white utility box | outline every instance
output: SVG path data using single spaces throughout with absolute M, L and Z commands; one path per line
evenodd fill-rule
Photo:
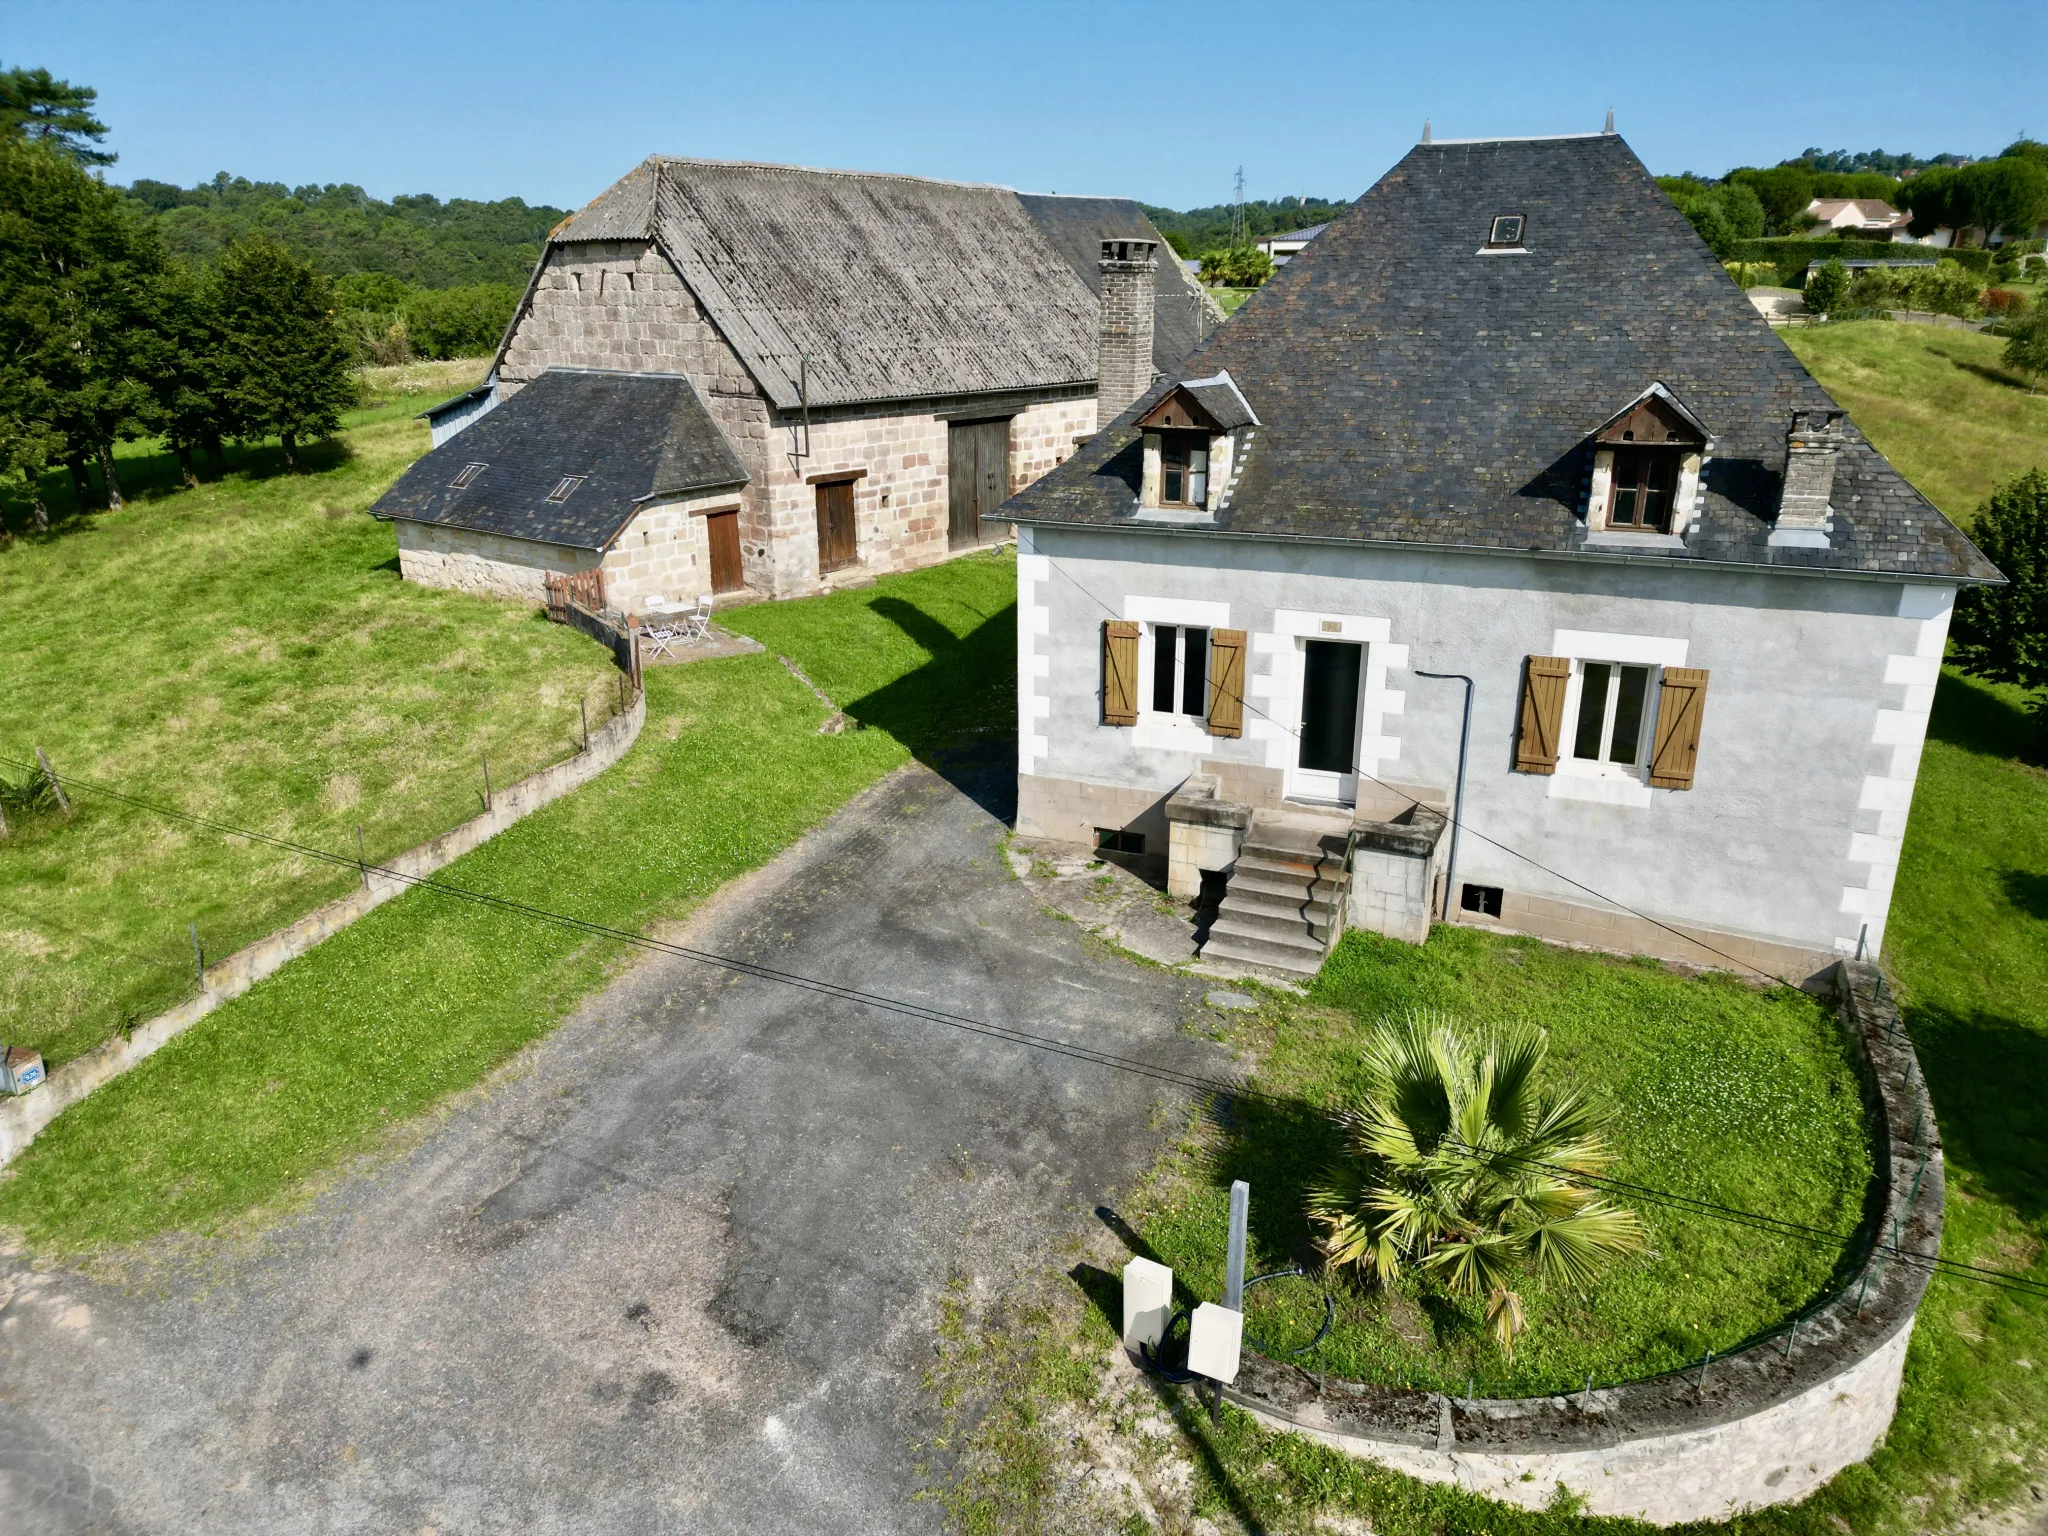
M 1202 1303 L 1193 1314 L 1188 1357 L 1188 1370 L 1223 1384 L 1233 1383 L 1239 1370 L 1243 1324 L 1243 1313 L 1211 1303 Z
M 45 1070 L 40 1053 L 24 1047 L 0 1047 L 0 1090 L 10 1094 L 22 1094 L 42 1083 L 45 1078 Z
M 1123 1269 L 1123 1340 L 1126 1347 L 1133 1350 L 1144 1344 L 1156 1346 L 1160 1342 L 1171 1314 L 1173 1272 L 1169 1267 L 1141 1257 L 1133 1257 Z

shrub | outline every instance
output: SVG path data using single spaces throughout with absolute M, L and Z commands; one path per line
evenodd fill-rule
M 2013 290 L 1994 288 L 1983 293 L 1983 304 L 1987 313 L 1993 316 L 2010 319 L 2019 317 L 2028 310 L 2028 301 L 2024 294 Z
M 1805 303 L 1810 312 L 1826 314 L 1842 307 L 1850 286 L 1849 270 L 1839 258 L 1829 260 L 1808 274 L 1804 287 Z
M 2043 373 L 2048 371 L 2048 303 L 2042 303 L 2012 323 L 2007 330 L 2008 341 L 2001 360 L 2008 366 L 2029 374 L 2033 380 L 2029 392 L 2034 392 Z
M 1210 252 L 1201 258 L 1200 277 L 1205 282 L 1236 287 L 1259 287 L 1269 280 L 1276 268 L 1269 255 L 1255 246 L 1244 246 L 1226 250 Z
M 442 359 L 485 355 L 495 350 L 520 300 L 521 290 L 510 284 L 481 283 L 440 290 L 416 290 L 406 298 L 400 313 L 411 348 L 421 356 Z
M 1981 285 L 1975 273 L 1952 261 L 1943 260 L 1934 269 L 1921 269 L 1912 275 L 1909 292 L 1909 301 L 1912 308 L 1971 319 L 1981 313 Z
M 1967 672 L 1992 681 L 2016 684 L 2027 689 L 2048 689 L 2048 473 L 2036 468 L 1998 489 L 1984 505 L 1971 531 L 1974 542 L 2008 579 L 2004 587 L 1969 587 L 1959 593 L 1954 612 L 1953 645 L 1957 661 Z
M 1363 1102 L 1340 1115 L 1347 1155 L 1308 1196 L 1309 1213 L 1333 1265 L 1354 1266 L 1374 1282 L 1389 1283 L 1409 1264 L 1439 1279 L 1454 1293 L 1486 1297 L 1488 1322 L 1501 1349 L 1509 1354 L 1526 1323 L 1521 1298 L 1510 1284 L 1518 1270 L 1584 1286 L 1612 1256 L 1644 1246 L 1645 1230 L 1632 1212 L 1608 1204 L 1585 1182 L 1611 1162 L 1600 1117 L 1578 1094 L 1550 1094 L 1538 1083 L 1549 1040 L 1541 1029 L 1505 1026 L 1467 1035 L 1449 1018 L 1420 1011 L 1383 1023 L 1362 1051 Z

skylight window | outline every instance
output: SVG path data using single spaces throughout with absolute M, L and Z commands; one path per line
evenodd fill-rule
M 1518 214 L 1495 216 L 1491 222 L 1487 246 L 1494 249 L 1520 247 L 1524 244 L 1525 216 Z
M 451 488 L 458 489 L 467 488 L 488 466 L 482 463 L 470 463 L 465 465 L 451 483 Z
M 561 478 L 546 500 L 552 503 L 560 503 L 566 501 L 586 477 L 580 476 L 566 476 Z

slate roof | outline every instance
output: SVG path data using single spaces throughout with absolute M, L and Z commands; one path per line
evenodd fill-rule
M 1241 427 L 1258 424 L 1257 417 L 1226 370 L 1212 377 L 1185 381 L 1185 388 L 1221 431 L 1231 431 Z
M 1100 242 L 1105 239 L 1140 239 L 1158 242 L 1159 254 L 1155 293 L 1154 365 L 1161 373 L 1172 369 L 1223 321 L 1222 313 L 1137 204 L 1129 199 L 1043 194 L 1017 194 L 1018 200 L 1049 243 L 1096 296 L 1100 291 Z
M 1312 240 L 1328 227 L 1326 223 L 1299 229 L 1258 237 L 1256 244 L 1268 244 L 1297 241 L 1306 242 Z
M 1996 581 L 1996 569 L 1852 428 L 1837 473 L 1829 548 L 1769 548 L 1793 409 L 1835 406 L 1735 285 L 1618 135 L 1418 145 L 1176 370 L 1062 465 L 1005 504 L 1001 516 L 1029 523 L 1131 525 L 1141 466 L 1135 421 L 1176 380 L 1229 371 L 1260 418 L 1228 506 L 1215 516 L 1216 532 L 1569 554 L 1587 550 L 1583 510 L 1594 430 L 1652 383 L 1660 380 L 1713 430 L 1701 508 L 1673 560 Z M 1526 254 L 1478 255 L 1495 214 L 1527 216 Z
M 592 550 L 606 549 L 644 500 L 655 496 L 706 492 L 743 485 L 748 477 L 686 378 L 676 375 L 556 368 L 545 372 L 414 465 L 369 510 L 379 518 L 416 521 Z M 551 502 L 549 495 L 568 475 L 585 478 L 562 502 Z M 468 485 L 458 490 L 452 483 L 470 463 L 485 466 Z

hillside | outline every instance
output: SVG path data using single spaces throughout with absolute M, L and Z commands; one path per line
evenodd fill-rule
M 281 183 L 253 182 L 224 173 L 192 189 L 141 178 L 122 190 L 128 199 L 153 215 L 169 248 L 189 258 L 208 262 L 236 237 L 260 233 L 279 239 L 334 277 L 369 272 L 388 274 L 413 288 L 442 289 L 484 282 L 524 285 L 548 230 L 566 216 L 566 209 L 529 205 L 517 197 L 487 202 L 412 194 L 381 202 L 351 183 L 290 188 Z

